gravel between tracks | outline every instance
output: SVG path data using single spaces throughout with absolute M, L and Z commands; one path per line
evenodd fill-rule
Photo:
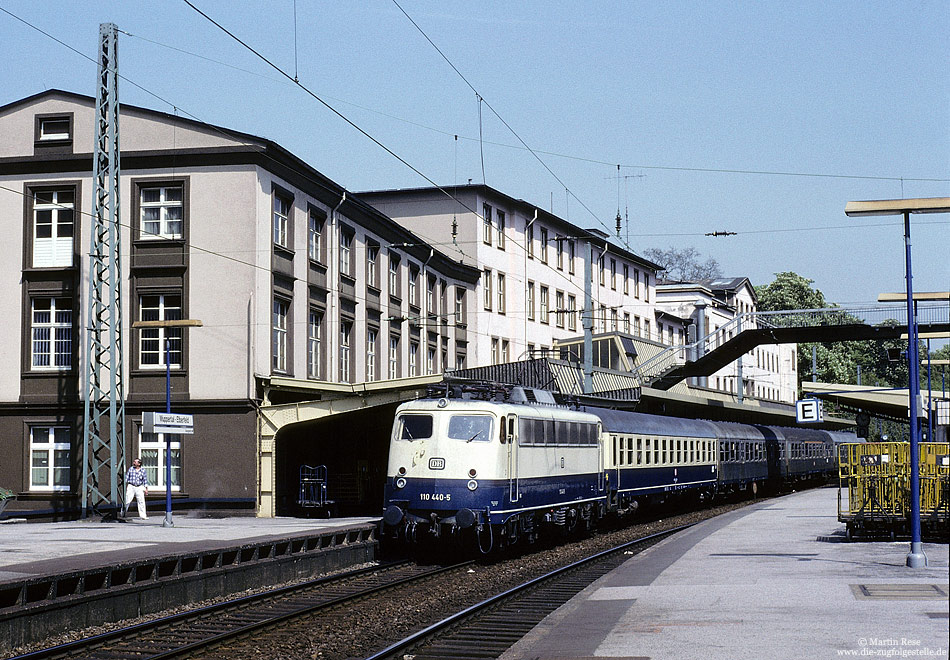
M 209 660 L 218 658 L 335 660 L 365 657 L 414 632 L 443 619 L 450 614 L 550 571 L 626 541 L 682 525 L 707 519 L 750 504 L 739 502 L 685 513 L 595 534 L 586 539 L 571 541 L 513 558 L 473 565 L 465 574 L 451 573 L 426 580 L 424 584 L 405 587 L 400 591 L 361 602 L 347 609 L 304 619 L 277 629 L 258 633 L 251 638 L 199 656 Z M 86 637 L 149 619 L 143 618 L 114 623 L 64 634 L 38 645 L 16 649 L 18 654 Z M 223 598 L 159 613 L 154 618 L 228 599 Z M 227 598 L 254 593 L 250 591 Z

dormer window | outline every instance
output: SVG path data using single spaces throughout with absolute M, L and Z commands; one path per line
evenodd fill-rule
M 38 141 L 54 141 L 69 140 L 71 137 L 71 122 L 69 117 L 52 117 L 39 120 L 39 130 Z
M 35 115 L 34 144 L 34 149 L 41 153 L 68 153 L 72 152 L 73 134 L 73 113 Z

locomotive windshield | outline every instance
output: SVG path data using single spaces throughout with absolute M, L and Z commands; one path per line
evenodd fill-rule
M 433 419 L 431 415 L 425 414 L 405 414 L 399 416 L 399 420 L 400 428 L 398 438 L 404 440 L 414 440 L 432 437 L 433 423 Z
M 470 442 L 475 441 L 486 442 L 490 441 L 492 428 L 492 417 L 487 415 L 453 415 L 450 419 L 448 429 L 448 438 Z

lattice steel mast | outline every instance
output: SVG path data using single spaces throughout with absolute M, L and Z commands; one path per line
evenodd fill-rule
M 83 517 L 88 516 L 91 512 L 113 514 L 125 499 L 120 486 L 124 471 L 124 450 L 125 404 L 124 400 L 121 286 L 119 180 L 119 109 L 117 89 L 117 25 L 108 23 L 100 25 L 99 56 L 96 102 L 96 129 L 93 167 L 94 183 L 93 206 L 89 259 L 89 290 L 87 306 L 83 473 Z

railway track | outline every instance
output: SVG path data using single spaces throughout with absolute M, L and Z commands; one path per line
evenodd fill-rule
M 187 657 L 294 619 L 333 609 L 354 601 L 371 597 L 381 592 L 447 572 L 461 570 L 470 562 L 444 567 L 420 566 L 404 561 L 362 569 L 276 589 L 180 613 L 52 647 L 16 656 L 9 660 L 41 660 L 67 658 L 122 660 L 155 660 Z
M 688 524 L 636 539 L 555 570 L 470 607 L 398 642 L 371 656 L 366 660 L 391 660 L 410 656 L 415 660 L 455 658 L 497 658 L 528 633 L 548 615 L 598 579 L 624 563 L 629 557 L 657 543 L 668 536 L 692 526 Z

